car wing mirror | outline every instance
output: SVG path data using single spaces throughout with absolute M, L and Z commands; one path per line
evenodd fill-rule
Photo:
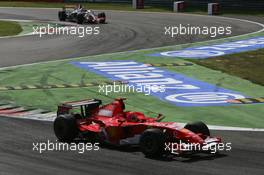
M 162 115 L 164 114 L 158 114 L 157 118 L 155 119 L 159 122 L 161 121 L 166 117 Z

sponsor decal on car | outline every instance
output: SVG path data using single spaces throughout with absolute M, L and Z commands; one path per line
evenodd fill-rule
M 151 91 L 150 95 L 154 96 L 162 100 L 173 104 L 179 106 L 206 106 L 227 105 L 231 105 L 226 101 L 239 98 L 245 98 L 244 96 L 237 92 L 219 87 L 211 84 L 194 79 L 178 73 L 172 72 L 145 64 L 129 60 L 125 61 L 97 62 L 72 62 L 70 63 L 76 66 L 103 76 L 110 79 L 114 81 L 126 81 L 128 84 L 136 86 L 164 86 L 165 91 Z
M 222 44 L 218 44 L 207 46 L 203 46 L 187 48 L 182 50 L 170 51 L 152 54 L 149 55 L 152 56 L 158 56 L 175 57 L 188 58 L 197 59 L 201 59 L 218 56 L 229 54 L 242 52 L 264 48 L 264 37 L 255 37 L 257 38 L 253 38 L 249 39 L 223 43 Z

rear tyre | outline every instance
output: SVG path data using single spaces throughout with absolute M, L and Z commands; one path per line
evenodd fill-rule
M 165 140 L 165 136 L 163 132 L 159 129 L 155 129 L 157 128 L 153 129 L 148 129 L 144 131 L 140 139 L 140 146 L 141 150 L 147 158 L 148 157 L 160 157 L 164 152 Z
M 82 14 L 78 14 L 77 17 L 77 24 L 83 24 L 84 22 L 84 15 Z
M 59 10 L 58 15 L 60 21 L 65 21 L 66 19 L 66 12 L 64 11 L 60 11 Z
M 71 115 L 61 115 L 57 117 L 54 122 L 54 130 L 55 134 L 59 141 L 64 142 L 72 142 L 77 136 L 78 132 L 78 128 L 76 123 L 76 119 Z
M 200 121 L 196 122 L 186 124 L 184 128 L 185 128 L 197 134 L 198 133 L 200 133 L 207 136 L 210 136 L 210 132 L 206 124 Z

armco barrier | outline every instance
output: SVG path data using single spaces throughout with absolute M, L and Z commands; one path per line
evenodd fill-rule
M 216 15 L 220 14 L 220 7 L 219 3 L 208 3 L 208 15 Z
M 176 1 L 175 3 L 174 1 L 173 11 L 176 12 L 183 12 L 185 7 L 185 2 L 183 1 Z

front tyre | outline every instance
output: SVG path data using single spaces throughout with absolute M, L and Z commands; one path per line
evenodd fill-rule
M 140 146 L 141 150 L 146 157 L 160 157 L 164 152 L 165 140 L 165 136 L 163 132 L 159 129 L 153 128 L 155 129 L 149 129 L 145 130 L 141 136 L 140 141 Z
M 66 12 L 64 11 L 60 11 L 59 10 L 58 15 L 60 21 L 65 21 L 66 19 Z
M 83 14 L 78 14 L 77 17 L 77 24 L 83 24 L 85 19 Z
M 209 129 L 206 124 L 200 121 L 197 122 L 189 123 L 186 124 L 184 128 L 185 128 L 197 134 L 200 133 L 206 136 L 210 136 L 210 132 Z
M 77 126 L 75 117 L 71 115 L 61 115 L 57 117 L 54 122 L 54 130 L 55 134 L 59 141 L 64 142 L 71 142 L 77 137 L 78 133 L 78 128 Z

